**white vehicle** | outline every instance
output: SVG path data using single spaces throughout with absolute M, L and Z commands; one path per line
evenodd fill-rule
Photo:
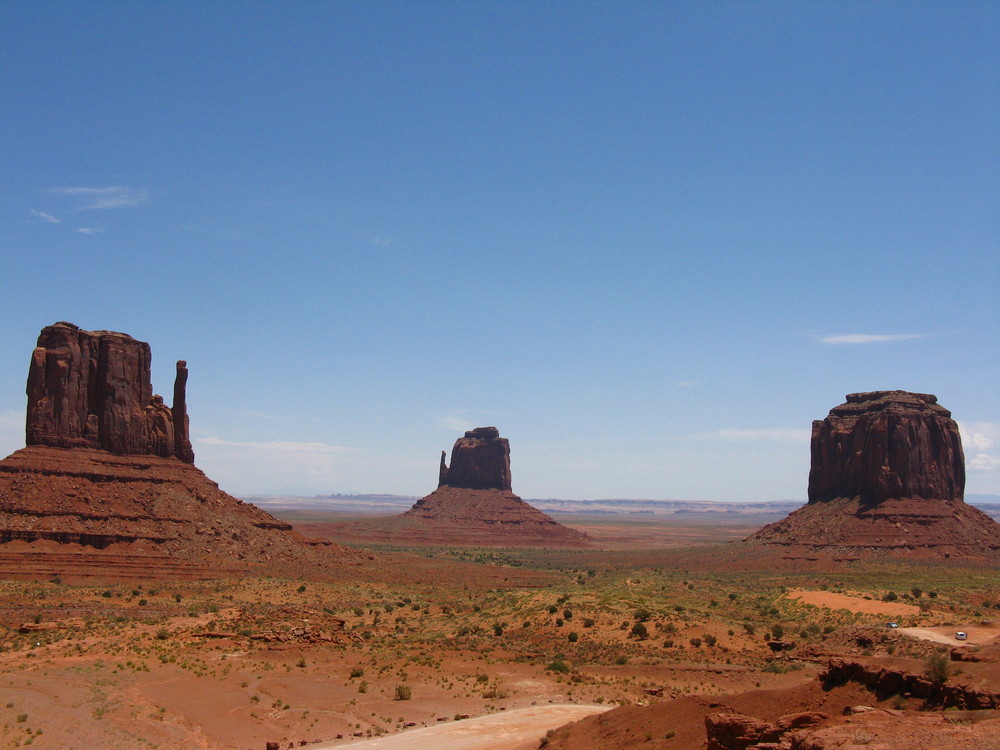
M 899 627 L 898 623 L 894 622 L 888 622 L 886 625 L 887 628 L 897 628 Z
M 963 641 L 967 639 L 967 635 L 964 631 L 960 631 L 956 632 L 955 637 L 958 640 L 963 640 Z

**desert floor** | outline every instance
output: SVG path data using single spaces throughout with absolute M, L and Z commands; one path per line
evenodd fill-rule
M 536 747 L 555 713 L 806 685 L 822 670 L 826 653 L 859 651 L 858 633 L 865 632 L 867 654 L 919 663 L 947 645 L 926 640 L 927 632 L 947 637 L 961 628 L 979 643 L 996 638 L 1000 607 L 1000 571 L 918 564 L 853 566 L 827 571 L 717 571 L 707 562 L 728 546 L 698 546 L 734 537 L 733 528 L 679 527 L 671 539 L 669 525 L 603 523 L 620 539 L 636 528 L 637 550 L 626 551 L 423 548 L 373 550 L 374 562 L 336 580 L 237 578 L 196 581 L 129 581 L 74 579 L 70 570 L 27 581 L 0 581 L 0 746 L 52 748 L 264 748 L 267 742 L 327 748 L 389 736 L 402 738 L 426 727 L 468 734 L 475 717 L 501 717 L 506 724 L 523 709 L 546 718 L 526 729 L 534 738 L 503 740 L 506 750 Z M 987 680 L 986 666 L 962 665 L 967 677 Z M 654 538 L 666 543 L 650 555 L 646 544 Z M 791 650 L 776 653 L 768 642 L 788 643 Z M 649 747 L 685 747 L 662 739 Z M 901 628 L 884 627 L 891 617 Z

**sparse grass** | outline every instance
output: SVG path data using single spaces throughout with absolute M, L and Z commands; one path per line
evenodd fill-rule
M 111 680 L 87 705 L 95 719 L 126 716 L 119 686 L 127 681 L 183 677 L 242 691 L 249 720 L 265 725 L 278 715 L 301 731 L 331 732 L 328 718 L 305 717 L 294 695 L 274 696 L 274 674 L 305 680 L 331 679 L 360 719 L 380 701 L 397 700 L 396 687 L 409 688 L 420 696 L 405 711 L 414 710 L 427 699 L 492 701 L 527 697 L 519 683 L 502 675 L 510 671 L 594 703 L 644 700 L 642 669 L 691 662 L 725 663 L 774 673 L 803 667 L 799 661 L 774 660 L 761 635 L 780 633 L 801 647 L 843 637 L 855 627 L 882 627 L 885 617 L 812 607 L 787 596 L 791 588 L 826 590 L 879 600 L 890 590 L 930 608 L 901 625 L 959 623 L 976 612 L 996 612 L 1000 574 L 994 571 L 963 572 L 938 566 L 886 566 L 831 574 L 691 573 L 645 564 L 641 556 L 531 550 L 494 553 L 470 552 L 468 558 L 492 570 L 541 570 L 549 577 L 547 586 L 523 588 L 503 585 L 501 576 L 491 588 L 452 583 L 386 585 L 357 580 L 335 583 L 287 581 L 276 579 L 167 583 L 157 589 L 118 585 L 94 587 L 0 581 L 0 596 L 9 606 L 2 642 L 8 672 L 26 680 L 36 664 L 54 671 L 85 669 L 88 682 Z M 679 693 L 712 692 L 713 679 L 698 671 L 665 677 L 667 687 Z M 37 618 L 39 624 L 74 619 L 71 627 L 21 634 L 16 627 Z M 403 722 L 376 717 L 353 733 Z M 876 639 L 865 648 L 882 655 L 894 644 Z M 67 605 L 85 600 L 87 615 L 78 618 Z M 333 633 L 333 643 L 311 643 L 309 637 Z M 420 553 L 456 560 L 451 549 Z M 279 637 L 289 644 L 284 652 L 268 646 Z M 12 707 L 5 720 L 13 726 L 18 710 Z M 637 623 L 647 629 L 645 638 L 631 631 Z M 140 608 L 138 590 L 148 602 Z M 166 716 L 180 713 L 172 705 Z

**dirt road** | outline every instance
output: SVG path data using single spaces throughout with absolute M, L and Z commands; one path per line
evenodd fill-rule
M 899 628 L 899 632 L 910 636 L 930 641 L 954 646 L 967 645 L 981 645 L 989 643 L 1000 637 L 1000 624 L 991 623 L 987 625 L 974 625 L 950 627 L 918 628 Z M 955 638 L 955 633 L 959 631 L 966 632 L 967 640 L 961 641 Z
M 412 730 L 393 736 L 347 743 L 326 744 L 312 747 L 316 750 L 425 750 L 430 747 L 436 750 L 517 750 L 521 748 L 535 748 L 546 731 L 595 713 L 611 709 L 611 705 L 585 705 L 566 704 L 536 706 L 477 717 L 445 724 Z

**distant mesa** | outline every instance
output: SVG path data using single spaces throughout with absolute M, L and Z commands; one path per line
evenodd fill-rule
M 149 345 L 124 333 L 85 330 L 62 321 L 42 330 L 31 356 L 27 385 L 26 446 L 0 462 L 0 575 L 30 575 L 35 568 L 88 576 L 146 577 L 159 571 L 175 576 L 212 577 L 260 566 L 319 566 L 330 560 L 331 545 L 309 541 L 269 514 L 222 491 L 196 467 L 189 435 L 186 401 L 187 366 L 178 361 L 171 408 L 151 390 Z
M 500 436 L 497 427 L 481 427 L 469 431 L 455 442 L 449 466 L 446 452 L 441 453 L 437 489 L 414 503 L 410 509 L 399 515 L 360 521 L 320 524 L 315 532 L 341 541 L 389 543 L 403 545 L 445 545 L 479 547 L 577 547 L 589 545 L 590 539 L 586 534 L 558 523 L 549 516 L 524 501 L 512 492 L 509 441 Z
M 509 440 L 500 437 L 497 427 L 481 427 L 468 431 L 456 441 L 452 450 L 450 467 L 445 461 L 446 454 L 442 452 L 439 474 L 439 486 L 435 491 L 415 503 L 413 507 L 397 518 L 409 525 L 407 533 L 411 538 L 448 543 L 498 546 L 581 546 L 588 542 L 587 535 L 558 523 L 549 516 L 525 502 L 512 492 Z
M 987 557 L 1000 550 L 1000 525 L 984 513 L 964 502 L 965 470 L 959 427 L 933 395 L 896 390 L 851 394 L 823 420 L 813 422 L 807 504 L 751 536 L 748 540 L 788 548 L 788 555 L 807 557 L 814 553 L 832 554 L 847 559 L 876 556 L 929 557 Z
M 481 427 L 466 432 L 464 437 L 457 440 L 453 448 L 450 468 L 445 464 L 446 452 L 442 450 L 439 474 L 439 486 L 445 486 L 470 489 L 496 489 L 508 492 L 512 490 L 510 467 L 510 454 L 509 441 L 505 438 L 500 438 L 498 429 L 494 427 Z

